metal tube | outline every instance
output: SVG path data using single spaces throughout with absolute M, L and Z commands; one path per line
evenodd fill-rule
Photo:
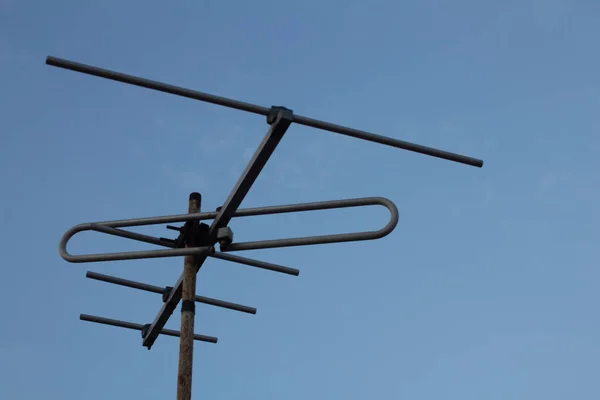
M 135 240 L 147 243 L 166 247 L 175 248 L 175 246 L 171 243 L 169 243 L 155 237 L 150 236 L 134 232 L 132 232 L 103 225 L 97 224 L 92 224 L 92 230 L 112 235 Z
M 161 287 L 116 277 L 89 271 L 88 271 L 85 277 L 92 279 L 109 283 L 141 290 L 159 294 L 163 294 L 166 289 Z M 203 296 L 196 296 L 195 301 L 199 303 L 205 304 L 251 314 L 256 314 L 256 308 L 220 300 Z
M 288 110 L 281 110 L 278 115 L 277 120 L 273 123 L 242 174 L 215 218 L 208 233 L 215 238 L 218 229 L 227 226 L 231 219 L 235 214 L 238 208 L 267 162 L 290 125 L 292 121 L 292 113 Z
M 161 250 L 150 250 L 123 252 L 90 254 L 82 255 L 71 255 L 66 250 L 66 241 L 68 238 L 60 243 L 59 251 L 62 258 L 69 262 L 74 263 L 99 262 L 141 259 L 156 258 L 177 257 L 191 255 L 201 256 L 207 253 L 214 251 L 214 247 L 203 247 L 185 248 Z
M 216 299 L 202 296 L 196 296 L 195 301 L 205 304 L 219 307 L 233 310 L 250 314 L 256 314 L 257 310 L 256 308 Z
M 193 337 L 194 340 L 217 344 L 215 343 L 219 342 L 217 337 L 208 336 L 204 335 L 194 334 Z M 180 332 L 175 330 L 167 329 L 162 329 L 160 333 L 163 335 L 171 336 L 176 337 L 180 337 Z
M 343 126 L 310 118 L 298 115 L 294 115 L 294 122 L 303 125 L 332 132 L 360 139 L 385 145 L 422 154 L 481 168 L 484 165 L 482 160 L 450 152 L 420 145 L 405 141 L 384 136 Z
M 197 91 L 176 86 L 155 81 L 130 75 L 88 65 L 54 57 L 48 56 L 45 64 L 57 67 L 82 73 L 150 89 L 210 103 L 266 116 L 269 112 L 269 108 L 230 99 Z
M 124 321 L 117 320 L 95 316 L 84 314 L 80 314 L 80 320 L 85 321 L 103 324 L 113 326 L 120 327 L 133 330 L 137 330 L 141 331 L 143 329 L 143 325 L 141 324 Z
M 230 254 L 220 253 L 216 252 L 210 255 L 210 257 L 243 264 L 259 268 L 282 273 L 290 275 L 299 276 L 299 270 L 279 265 L 266 262 L 243 257 L 237 256 Z
M 164 303 L 142 340 L 142 345 L 146 347 L 150 350 L 155 341 L 158 337 L 161 331 L 181 299 L 183 277 L 183 273 L 178 279 L 178 280 L 171 291 L 167 299 Z
M 54 57 L 48 56 L 46 60 L 46 64 L 53 66 L 142 87 L 227 107 L 266 116 L 271 109 L 265 107 L 175 86 L 113 71 Z M 298 115 L 294 115 L 293 122 L 303 125 L 377 143 L 390 146 L 476 167 L 483 167 L 482 160 L 408 142 L 367 132 Z
M 112 276 L 102 274 L 90 271 L 86 271 L 86 277 L 92 279 L 109 283 L 141 290 L 159 294 L 163 293 L 165 289 L 158 286 L 143 283 L 129 280 Z
M 138 218 L 115 220 L 95 222 L 94 224 L 116 228 L 127 227 L 144 226 L 160 224 L 164 224 L 176 222 L 199 221 L 214 219 L 219 214 L 216 212 L 200 212 L 202 213 L 190 214 L 180 214 L 164 216 Z M 92 224 L 80 224 L 82 225 L 87 225 L 77 231 L 88 230 L 95 230 L 96 226 L 87 226 Z M 138 235 L 137 233 L 133 233 L 133 235 Z
M 80 320 L 102 324 L 134 330 L 142 331 L 144 325 L 140 324 L 101 317 L 90 315 L 84 314 L 80 314 Z M 218 338 L 210 336 L 194 334 L 194 340 L 196 340 L 211 343 L 218 343 Z M 179 337 L 181 332 L 177 331 L 168 329 L 164 329 L 159 333 L 169 336 Z

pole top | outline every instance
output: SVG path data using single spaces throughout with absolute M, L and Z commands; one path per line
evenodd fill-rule
M 190 202 L 191 201 L 195 201 L 199 203 L 201 202 L 201 194 L 197 192 L 192 192 L 189 197 Z

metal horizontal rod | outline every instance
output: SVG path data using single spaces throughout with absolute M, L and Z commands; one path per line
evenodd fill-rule
M 300 271 L 296 269 L 283 266 L 266 262 L 243 257 L 237 256 L 230 254 L 220 253 L 216 252 L 209 255 L 211 257 L 219 259 L 243 264 L 263 269 L 286 274 L 291 275 L 298 276 Z
M 135 240 L 147 243 L 171 248 L 175 248 L 175 245 L 155 237 L 138 233 L 110 227 L 108 226 L 93 224 L 92 230 L 116 236 Z
M 265 116 L 269 114 L 270 108 L 226 98 L 155 81 L 100 68 L 59 58 L 48 56 L 46 60 L 46 64 L 57 67 L 87 74 L 120 82 L 189 98 Z M 293 122 L 303 125 L 352 137 L 410 151 L 472 166 L 479 167 L 483 166 L 482 160 L 458 154 L 416 144 L 375 134 L 298 115 L 294 115 Z
M 201 296 L 196 296 L 195 301 L 205 304 L 214 306 L 233 310 L 250 314 L 256 314 L 257 310 L 256 308 L 229 302 L 207 297 Z
M 134 281 L 107 275 L 89 271 L 85 274 L 87 278 L 141 290 L 159 294 L 165 294 L 166 288 Z M 242 312 L 250 314 L 256 314 L 256 308 L 220 300 L 203 296 L 196 296 L 195 301 L 200 303 Z
M 80 314 L 80 320 L 102 324 L 125 328 L 140 331 L 144 328 L 143 324 L 134 323 L 90 315 L 84 314 Z M 211 343 L 218 343 L 218 338 L 210 336 L 194 334 L 194 340 L 196 340 Z M 160 333 L 164 335 L 178 337 L 180 336 L 180 332 L 178 331 L 167 329 L 162 329 Z
M 125 279 L 89 271 L 86 272 L 86 277 L 92 279 L 118 285 L 141 290 L 150 292 L 160 294 L 164 293 L 165 289 L 161 287 L 143 283 Z
M 417 144 L 372 133 L 335 124 L 297 115 L 294 115 L 294 122 L 303 125 L 364 140 L 381 144 L 434 157 L 480 168 L 484 165 L 482 160 L 463 155 Z
M 74 263 L 100 262 L 126 260 L 173 257 L 177 257 L 189 255 L 194 255 L 201 256 L 207 253 L 214 251 L 214 247 L 200 247 L 182 248 L 162 250 L 148 250 L 124 252 L 90 254 L 82 255 L 71 255 L 66 250 L 66 241 L 70 238 L 67 238 L 63 243 L 62 239 L 59 248 L 59 252 L 62 258 L 69 262 Z
M 71 61 L 50 56 L 45 60 L 47 65 L 53 66 L 103 78 L 133 85 L 193 99 L 210 103 L 266 116 L 270 112 L 268 108 L 226 98 L 176 86 L 134 76 L 109 70 Z

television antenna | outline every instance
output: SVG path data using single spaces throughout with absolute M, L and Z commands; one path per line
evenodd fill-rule
M 77 225 L 68 230 L 60 240 L 59 251 L 62 258 L 70 263 L 82 263 L 172 257 L 184 257 L 184 272 L 173 286 L 160 287 L 88 271 L 87 278 L 160 294 L 164 304 L 152 323 L 144 324 L 122 321 L 85 314 L 80 315 L 81 320 L 141 331 L 143 346 L 151 349 L 160 334 L 180 337 L 180 345 L 177 399 L 191 400 L 193 353 L 194 340 L 217 344 L 217 337 L 194 334 L 195 302 L 252 314 L 257 313 L 255 308 L 196 295 L 196 276 L 205 261 L 210 257 L 295 276 L 300 273 L 297 269 L 230 254 L 237 251 L 371 240 L 382 238 L 392 232 L 398 223 L 398 209 L 391 200 L 380 197 L 372 197 L 239 209 L 242 202 L 289 127 L 294 123 L 480 168 L 484 165 L 481 160 L 294 114 L 292 110 L 279 106 L 265 107 L 142 78 L 50 56 L 45 60 L 48 65 L 145 88 L 265 116 L 269 129 L 223 205 L 213 212 L 201 212 L 201 195 L 196 192 L 190 194 L 187 214 L 86 223 Z M 315 236 L 240 242 L 233 242 L 233 230 L 228 226 L 232 218 L 366 206 L 384 206 L 390 213 L 390 221 L 380 230 Z M 107 253 L 72 255 L 67 250 L 67 243 L 76 234 L 83 231 L 94 231 L 163 247 L 165 249 Z M 166 226 L 180 233 L 176 239 L 150 236 L 130 231 L 122 228 L 183 222 L 182 227 Z M 176 331 L 163 328 L 181 300 L 182 304 L 181 331 Z M 199 221 L 212 220 L 210 225 Z

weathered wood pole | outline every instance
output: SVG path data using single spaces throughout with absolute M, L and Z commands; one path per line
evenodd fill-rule
M 195 301 L 196 292 L 197 260 L 197 256 L 186 256 L 184 259 L 184 268 L 182 288 L 182 306 L 180 344 L 177 393 L 177 400 L 191 400 L 192 396 L 192 377 L 193 363 L 194 333 Z M 200 212 L 201 204 L 201 197 L 200 193 L 195 192 L 190 194 L 189 198 L 188 213 L 196 213 Z

